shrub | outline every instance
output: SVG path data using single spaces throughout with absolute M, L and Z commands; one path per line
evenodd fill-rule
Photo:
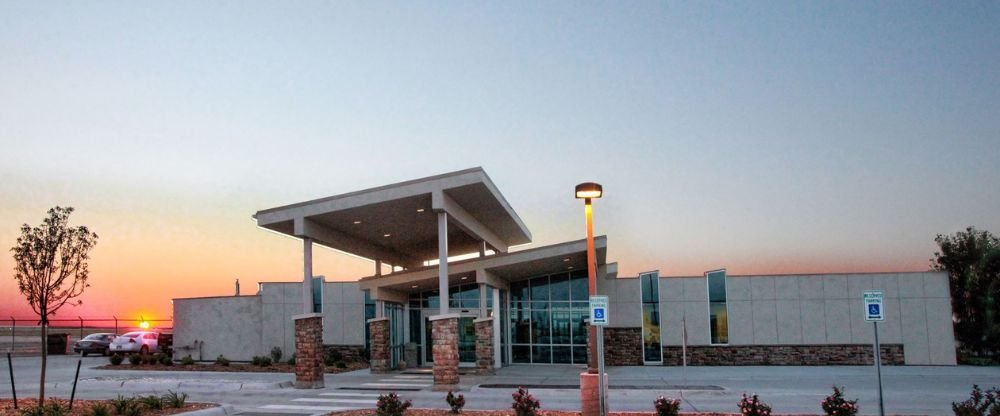
M 681 403 L 680 399 L 668 399 L 661 395 L 654 400 L 654 407 L 658 416 L 678 416 Z
M 272 364 L 271 359 L 270 357 L 262 356 L 254 356 L 252 359 L 252 364 L 257 366 L 264 367 L 270 366 Z
M 129 414 L 129 408 L 138 408 L 135 398 L 126 398 L 119 394 L 116 398 L 110 400 L 111 405 L 117 415 L 124 415 Z
M 168 390 L 168 394 L 165 394 L 162 399 L 164 406 L 174 408 L 183 408 L 188 397 L 187 393 L 178 393 Z
M 343 361 L 343 356 L 338 350 L 331 348 L 326 348 L 324 356 L 324 365 L 332 367 L 336 365 L 337 362 Z
M 460 413 L 466 402 L 462 394 L 454 395 L 450 389 L 445 399 L 451 410 L 451 413 L 456 414 Z
M 171 355 L 165 353 L 160 355 L 159 360 L 159 364 L 167 366 L 171 366 L 173 365 L 173 361 Z
M 155 354 L 141 354 L 142 360 L 142 364 L 147 365 L 154 365 L 158 363 L 161 355 L 161 353 L 157 353 Z
M 125 412 L 120 415 L 125 416 L 140 416 L 142 412 L 142 407 L 137 401 L 133 400 L 129 402 L 124 411 Z
M 229 360 L 222 355 L 220 354 L 215 361 L 215 365 L 226 367 L 230 366 L 230 360 Z
M 833 386 L 833 395 L 827 397 L 821 402 L 821 406 L 827 416 L 855 416 L 858 412 L 857 399 L 849 401 L 844 398 L 843 393 L 843 387 Z
M 130 354 L 128 358 L 130 364 L 134 365 L 138 365 L 142 364 L 143 358 L 143 356 L 138 354 Z
M 116 366 L 120 365 L 123 362 L 124 358 L 121 354 L 114 353 L 116 354 L 111 355 L 109 359 L 111 364 L 111 365 Z
M 180 361 L 181 365 L 187 366 L 195 364 L 194 363 L 194 361 L 190 354 L 183 356 Z
M 744 392 L 738 406 L 741 411 L 742 415 L 749 416 L 769 416 L 771 413 L 771 407 L 767 404 L 760 401 L 757 394 L 753 394 L 752 396 L 747 396 Z
M 88 416 L 110 416 L 111 412 L 111 408 L 107 404 L 103 402 L 96 402 L 90 406 L 88 413 L 87 412 Z
M 402 416 L 404 413 L 412 404 L 410 400 L 401 401 L 395 391 L 387 394 L 379 396 L 376 405 L 376 416 Z
M 68 407 L 55 400 L 50 400 L 43 405 L 26 408 L 20 412 L 20 416 L 63 416 L 69 414 L 69 410 Z
M 952 408 L 955 416 L 991 416 L 1000 414 L 1000 389 L 994 387 L 984 393 L 978 385 L 973 385 L 973 389 L 968 400 L 958 403 L 952 401 Z
M 334 365 L 336 368 L 343 369 L 347 368 L 347 365 L 342 361 L 337 361 Z
M 358 351 L 358 356 L 365 362 L 369 362 L 370 356 L 369 351 L 367 347 L 359 347 L 357 353 Z
M 153 395 L 143 396 L 138 399 L 139 403 L 147 409 L 152 410 L 160 410 L 165 406 L 162 400 L 159 396 Z
M 24 409 L 20 411 L 20 416 L 45 416 L 45 410 L 43 406 L 35 406 L 29 407 Z
M 279 363 L 281 360 L 283 353 L 282 349 L 276 346 L 271 349 L 270 354 L 271 360 L 275 363 Z
M 287 360 L 287 364 L 294 366 L 296 363 L 296 355 L 293 353 L 289 359 Z
M 517 391 L 512 394 L 513 401 L 512 406 L 517 416 L 537 416 L 540 406 L 540 402 L 529 393 L 527 389 L 519 387 Z

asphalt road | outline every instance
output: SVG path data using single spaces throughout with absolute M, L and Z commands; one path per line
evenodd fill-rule
M 300 390 L 289 387 L 293 374 L 109 370 L 93 369 L 108 362 L 106 357 L 52 356 L 49 361 L 46 389 L 49 396 L 69 397 L 77 361 L 82 360 L 77 396 L 81 398 L 112 398 L 118 395 L 165 393 L 170 390 L 188 393 L 192 400 L 231 404 L 241 413 L 316 414 L 340 409 L 372 407 L 379 392 L 398 391 L 402 398 L 413 400 L 415 408 L 445 407 L 444 392 L 434 390 L 428 373 L 371 374 L 366 370 L 326 376 L 326 389 Z M 773 367 L 617 367 L 609 369 L 611 410 L 652 410 L 652 401 L 660 394 L 684 399 L 682 411 L 706 411 L 735 412 L 741 393 L 756 393 L 779 413 L 821 413 L 819 402 L 830 393 L 833 384 L 845 386 L 848 398 L 858 398 L 862 414 L 878 414 L 875 374 L 873 367 L 849 366 L 813 367 Z M 984 386 L 1000 386 L 1000 367 L 950 367 L 903 366 L 883 368 L 886 414 L 925 415 L 951 415 L 951 402 L 967 398 L 973 384 Z M 579 391 L 572 388 L 546 388 L 542 386 L 571 386 L 578 383 L 581 367 L 558 365 L 508 366 L 493 376 L 463 375 L 458 390 L 466 396 L 468 409 L 505 409 L 510 407 L 512 387 L 486 388 L 487 385 L 528 385 L 541 402 L 543 409 L 579 410 Z M 37 395 L 41 357 L 14 357 L 14 370 L 18 397 Z M 0 397 L 11 397 L 11 387 L 5 357 L 0 365 Z

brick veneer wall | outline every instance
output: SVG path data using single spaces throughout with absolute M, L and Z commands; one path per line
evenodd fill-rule
M 710 366 L 719 365 L 873 365 L 872 345 L 831 344 L 829 345 L 752 345 L 730 346 L 687 346 L 688 365 Z M 905 358 L 902 344 L 881 344 L 882 364 L 893 365 L 905 365 Z M 682 346 L 663 346 L 663 365 L 682 365 Z
M 494 374 L 494 354 L 493 323 L 492 318 L 484 318 L 486 319 L 476 320 L 474 324 L 475 325 L 476 341 L 475 351 L 477 370 L 480 374 Z
M 458 343 L 458 316 L 442 318 L 432 320 L 432 354 L 434 359 L 433 368 L 433 372 L 434 384 L 457 384 L 459 380 L 458 368 L 459 364 Z
M 622 366 L 635 365 L 643 365 L 643 357 L 641 328 L 616 328 L 606 327 L 604 330 L 604 345 L 606 365 Z
M 296 357 L 295 370 L 296 375 L 295 388 L 324 388 L 324 380 L 322 330 L 322 317 L 318 314 L 310 314 L 295 318 L 294 324 L 295 332 Z
M 363 351 L 367 348 L 363 345 L 332 345 L 328 344 L 323 346 L 325 354 L 329 355 L 333 351 L 337 351 L 342 356 L 345 363 L 358 362 L 365 362 L 363 355 L 362 357 Z
M 371 341 L 370 352 L 371 356 L 370 363 L 370 370 L 374 373 L 390 371 L 389 348 L 389 322 L 388 318 L 376 318 L 369 320 L 368 324 L 370 329 L 370 343 Z

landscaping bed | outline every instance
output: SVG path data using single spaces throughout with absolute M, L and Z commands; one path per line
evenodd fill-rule
M 517 416 L 513 410 L 462 410 L 459 416 Z M 405 411 L 405 416 L 457 416 L 446 409 L 414 409 L 412 408 Z M 343 411 L 328 413 L 327 416 L 371 416 L 375 414 L 375 409 L 360 409 L 356 410 Z M 578 416 L 582 413 L 573 411 L 560 411 L 542 410 L 537 412 L 539 416 Z M 651 411 L 649 412 L 608 412 L 609 416 L 655 416 L 655 412 Z M 689 416 L 740 416 L 740 413 L 694 413 L 682 412 L 679 414 Z M 789 414 L 774 414 L 774 416 L 805 416 L 807 415 Z
M 107 364 L 96 368 L 110 370 L 183 371 L 235 372 L 276 373 L 294 373 L 295 369 L 294 365 L 290 365 L 284 363 L 262 366 L 245 363 L 232 363 L 227 366 L 215 364 L 206 364 L 198 363 L 186 365 L 176 364 L 170 365 L 158 364 L 139 364 L 135 365 L 127 363 L 123 363 L 119 365 Z M 329 374 L 333 374 L 369 368 L 368 364 L 364 363 L 347 363 L 345 368 L 341 368 L 330 366 L 325 367 L 325 372 Z
M 92 407 L 96 404 L 100 403 L 105 405 L 111 410 L 110 415 L 116 414 L 110 400 L 74 400 L 73 410 L 68 410 L 69 401 L 61 398 L 48 398 L 45 402 L 46 406 L 50 406 L 53 402 L 57 404 L 63 409 L 67 409 L 63 416 L 91 416 L 94 414 Z M 14 409 L 13 399 L 8 398 L 0 399 L 0 416 L 21 416 L 26 410 L 35 408 L 37 404 L 37 398 L 18 399 L 18 410 Z M 185 403 L 182 407 L 176 408 L 167 408 L 155 410 L 151 409 L 141 409 L 140 416 L 163 416 L 192 411 L 218 406 L 217 404 L 211 403 Z

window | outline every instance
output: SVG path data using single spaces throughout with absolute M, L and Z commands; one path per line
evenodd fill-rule
M 558 273 L 510 283 L 511 307 L 508 320 L 511 333 L 511 357 L 513 363 L 585 363 L 587 335 L 583 320 L 589 315 L 587 271 L 583 270 L 570 273 Z
M 662 356 L 659 315 L 658 280 L 658 271 L 639 274 L 641 290 L 642 308 L 642 332 L 643 352 L 644 362 L 658 363 L 662 362 Z
M 726 289 L 726 269 L 706 272 L 706 276 L 708 289 L 710 325 L 710 340 L 711 344 L 728 344 L 728 321 Z

